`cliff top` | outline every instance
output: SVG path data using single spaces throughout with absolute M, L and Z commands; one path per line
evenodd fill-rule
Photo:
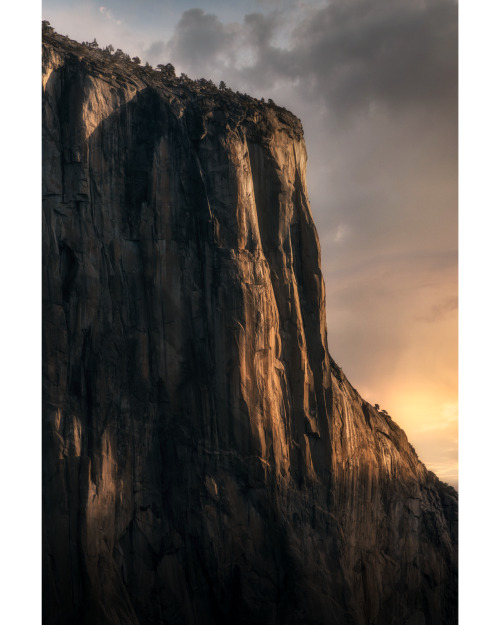
M 285 108 L 277 105 L 271 100 L 257 99 L 245 93 L 235 92 L 221 81 L 218 88 L 212 80 L 202 78 L 193 80 L 183 73 L 178 77 L 172 64 L 158 65 L 155 69 L 147 62 L 143 65 L 138 57 L 133 58 L 119 49 L 115 50 L 110 44 L 103 49 L 95 41 L 80 43 L 57 33 L 46 20 L 42 24 L 42 62 L 45 66 L 49 61 L 51 51 L 65 57 L 67 61 L 82 64 L 90 74 L 105 80 L 124 81 L 152 88 L 164 95 L 176 97 L 183 101 L 193 101 L 203 110 L 221 110 L 238 123 L 256 120 L 256 116 L 264 118 L 275 118 L 292 137 L 299 140 L 303 138 L 303 129 L 300 119 Z

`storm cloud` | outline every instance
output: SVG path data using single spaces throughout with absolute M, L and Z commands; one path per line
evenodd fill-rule
M 236 88 L 272 89 L 276 83 L 290 82 L 295 90 L 308 97 L 316 97 L 336 115 L 341 117 L 360 110 L 368 112 L 375 105 L 384 105 L 397 114 L 401 106 L 425 106 L 431 101 L 433 106 L 455 107 L 457 91 L 457 39 L 458 25 L 457 6 L 455 0 L 439 0 L 432 2 L 385 0 L 357 0 L 349 2 L 332 2 L 318 8 L 311 4 L 298 10 L 298 3 L 283 3 L 271 12 L 247 14 L 241 23 L 224 23 L 217 16 L 198 9 L 187 10 L 182 16 L 170 41 L 162 42 L 161 53 L 180 64 L 185 72 L 196 77 L 225 78 L 234 82 Z

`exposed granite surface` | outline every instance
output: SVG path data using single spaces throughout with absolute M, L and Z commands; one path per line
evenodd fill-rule
M 324 282 L 320 270 L 319 245 L 307 198 L 305 146 L 300 121 L 284 109 L 205 84 L 172 79 L 48 33 L 43 42 L 43 524 L 44 623 L 99 625 L 248 624 L 279 625 L 450 625 L 457 622 L 457 495 L 420 463 L 403 430 L 360 397 L 327 352 Z

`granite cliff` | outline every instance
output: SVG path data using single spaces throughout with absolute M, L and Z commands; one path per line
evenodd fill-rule
M 363 400 L 328 353 L 319 245 L 307 198 L 305 145 L 300 121 L 285 109 L 200 81 L 182 80 L 73 42 L 46 29 L 43 42 L 43 615 L 44 624 L 121 625 L 213 624 L 450 625 L 457 622 L 457 494 L 425 468 L 397 423 Z

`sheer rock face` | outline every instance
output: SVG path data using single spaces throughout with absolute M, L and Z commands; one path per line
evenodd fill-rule
M 456 622 L 457 494 L 424 468 L 400 427 L 360 397 L 328 354 L 324 286 L 320 268 L 318 239 L 307 199 L 305 146 L 299 121 L 283 109 L 210 87 L 168 80 L 129 63 L 117 63 L 97 50 L 92 52 L 58 36 L 45 37 L 43 59 L 43 365 L 43 529 L 44 623 L 105 625 L 222 624 L 444 625 Z

